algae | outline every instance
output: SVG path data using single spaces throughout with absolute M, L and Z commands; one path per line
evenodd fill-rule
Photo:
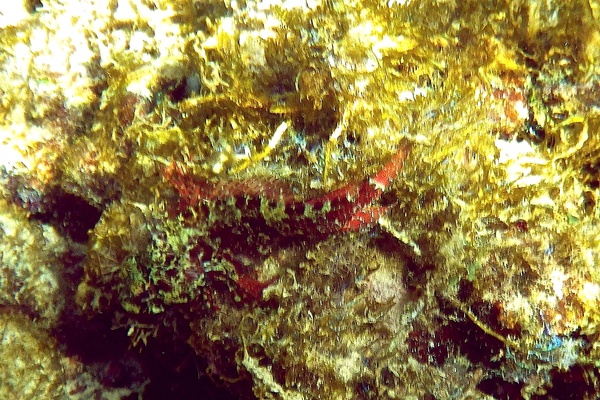
M 3 187 L 3 199 L 34 214 L 57 189 L 82 199 L 101 213 L 87 238 L 83 274 L 71 307 L 88 316 L 114 315 L 115 325 L 125 322 L 131 342 L 142 349 L 170 337 L 206 361 L 205 372 L 236 395 L 260 398 L 502 398 L 561 398 L 563 382 L 578 381 L 577 398 L 594 398 L 598 391 L 600 264 L 598 103 L 599 7 L 596 1 L 448 2 L 444 1 L 278 2 L 157 1 L 153 6 L 135 1 L 95 2 L 93 18 L 45 1 L 39 11 L 0 32 L 4 75 L 0 80 L 2 149 L 10 149 L 11 159 L 2 164 Z M 337 206 L 333 199 L 348 192 L 344 202 L 360 201 L 350 190 L 373 178 L 393 156 L 410 144 L 410 151 L 398 176 L 368 207 Z M 67 35 L 52 22 L 76 16 L 69 44 L 85 43 L 86 52 L 61 52 L 49 63 L 48 52 Z M 335 209 L 363 215 L 349 232 L 326 218 Z M 290 204 L 301 204 L 304 199 L 321 199 L 302 208 L 301 226 L 290 229 Z

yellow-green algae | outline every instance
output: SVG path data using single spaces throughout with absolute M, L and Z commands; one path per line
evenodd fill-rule
M 209 362 L 209 373 L 238 391 L 248 379 L 257 398 L 492 398 L 482 382 L 500 379 L 528 399 L 552 390 L 552 377 L 576 365 L 584 371 L 590 399 L 598 388 L 600 272 L 598 100 L 599 12 L 597 1 L 438 2 L 433 1 L 289 2 L 268 7 L 256 2 L 158 1 L 153 9 L 142 2 L 123 2 L 98 11 L 96 35 L 83 27 L 78 35 L 93 55 L 84 64 L 87 75 L 35 68 L 45 49 L 39 46 L 39 31 L 58 32 L 49 22 L 77 12 L 54 2 L 43 3 L 52 13 L 40 13 L 0 33 L 3 65 L 13 66 L 23 46 L 30 48 L 27 73 L 2 81 L 2 143 L 10 143 L 10 135 L 36 132 L 52 141 L 17 149 L 29 163 L 8 166 L 7 175 L 26 176 L 41 194 L 57 186 L 105 210 L 89 239 L 84 278 L 78 289 L 79 306 L 90 314 L 119 311 L 129 314 L 131 340 L 142 344 L 151 335 L 183 335 L 169 318 L 182 315 L 193 331 L 184 339 Z M 397 150 L 405 138 L 413 145 L 405 166 L 385 200 L 392 205 L 379 232 L 340 233 L 320 241 L 297 239 L 283 246 L 266 235 L 235 236 L 238 243 L 209 235 L 221 220 L 235 232 L 235 217 L 212 210 L 209 221 L 201 213 L 177 213 L 177 195 L 164 172 L 174 161 L 201 182 L 277 182 L 292 189 L 298 198 L 317 196 L 374 174 Z M 230 260 L 239 260 L 260 282 L 274 281 L 257 300 L 245 295 L 237 283 L 240 277 Z M 491 345 L 477 358 L 451 337 L 462 334 Z M 271 140 L 283 122 L 289 126 L 278 141 Z
M 32 398 L 63 399 L 66 395 L 64 387 L 65 377 L 60 361 L 60 356 L 53 341 L 44 330 L 38 328 L 34 322 L 24 315 L 3 312 L 0 316 L 0 355 L 4 361 L 0 373 L 0 393 L 7 396 L 11 394 L 20 398 Z
M 66 245 L 63 240 L 54 229 L 48 226 L 42 227 L 27 221 L 23 210 L 0 199 L 0 301 L 3 307 L 9 309 L 19 309 L 22 313 L 35 318 L 39 326 L 50 327 L 56 324 L 64 307 L 65 288 L 61 280 L 63 272 L 60 258 L 66 250 Z

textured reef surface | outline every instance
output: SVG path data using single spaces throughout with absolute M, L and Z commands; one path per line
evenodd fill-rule
M 0 396 L 4 398 L 209 399 L 596 399 L 600 394 L 600 1 L 568 0 L 450 1 L 446 0 L 278 1 L 146 0 L 24 0 L 0 3 Z

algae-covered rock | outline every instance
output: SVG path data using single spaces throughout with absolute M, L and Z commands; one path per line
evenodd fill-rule
M 44 331 L 37 328 L 35 323 L 24 316 L 4 310 L 0 316 L 0 325 L 2 334 L 0 336 L 0 364 L 0 393 L 2 397 L 62 399 L 67 398 L 64 388 L 65 378 L 60 356 L 55 343 Z
M 62 280 L 63 266 L 61 258 L 66 250 L 66 245 L 63 240 L 51 226 L 41 227 L 27 221 L 22 210 L 12 205 L 0 200 L 0 301 L 4 308 L 19 310 L 24 314 L 37 319 L 39 324 L 50 327 L 57 323 L 65 304 L 65 288 Z
M 341 2 L 95 1 L 82 10 L 80 1 L 21 3 L 12 19 L 1 18 L 0 148 L 8 157 L 1 161 L 2 305 L 50 327 L 69 318 L 108 316 L 140 351 L 151 353 L 149 365 L 178 347 L 201 360 L 202 372 L 239 397 L 304 399 L 522 398 L 565 397 L 564 383 L 573 382 L 569 393 L 581 399 L 597 397 L 600 320 L 599 126 L 600 5 L 595 1 L 379 1 Z M 79 254 L 82 260 L 66 273 L 62 253 Z M 82 212 L 64 212 L 67 203 Z

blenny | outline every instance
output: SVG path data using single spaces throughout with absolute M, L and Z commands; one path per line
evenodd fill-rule
M 223 181 L 216 184 L 193 176 L 174 163 L 165 169 L 164 176 L 167 182 L 175 189 L 179 196 L 179 210 L 192 209 L 203 214 L 208 213 L 208 220 L 215 224 L 232 228 L 241 224 L 249 224 L 253 230 L 269 230 L 283 236 L 323 237 L 331 234 L 361 230 L 372 227 L 387 210 L 388 206 L 378 205 L 379 200 L 401 169 L 410 149 L 410 145 L 403 143 L 396 154 L 375 175 L 357 183 L 352 183 L 318 197 L 303 199 L 296 198 L 280 182 L 259 180 L 237 181 Z

